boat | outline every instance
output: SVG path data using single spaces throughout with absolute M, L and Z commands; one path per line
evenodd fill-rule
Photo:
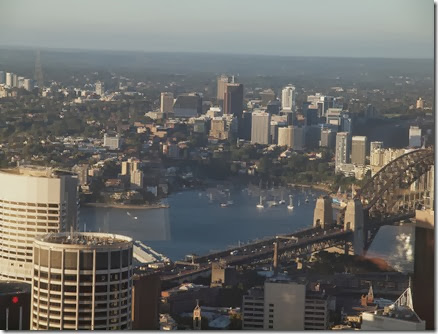
M 294 209 L 293 202 L 293 196 L 291 195 L 289 195 L 289 205 L 287 206 L 288 210 L 292 210 Z
M 132 217 L 136 220 L 139 218 L 137 217 Z
M 228 207 L 229 204 L 227 203 L 221 203 L 220 206 L 223 207 Z
M 298 206 L 300 206 L 300 200 L 298 200 Z
M 284 195 L 282 190 L 281 195 L 281 199 L 278 203 L 278 204 L 282 205 L 286 203 L 284 199 Z
M 260 200 L 259 205 L 258 203 L 256 207 L 259 208 L 264 208 L 264 206 L 262 196 L 260 196 Z
M 278 206 L 278 203 L 275 201 L 268 201 L 267 203 L 269 207 L 274 207 Z
M 305 202 L 307 205 L 309 203 L 309 199 L 310 198 L 306 197 Z

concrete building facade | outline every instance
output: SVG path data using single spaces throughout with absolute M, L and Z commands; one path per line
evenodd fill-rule
M 367 145 L 367 137 L 365 136 L 354 136 L 353 135 L 352 140 L 351 162 L 352 163 L 358 165 L 365 165 L 366 161 Z
M 55 233 L 75 228 L 77 223 L 77 176 L 72 173 L 45 168 L 35 167 L 22 167 L 14 169 L 0 170 L 0 278 L 14 280 L 30 282 L 32 278 L 32 246 L 35 238 L 48 233 Z
M 115 330 L 132 329 L 132 318 L 131 314 L 132 306 L 132 239 L 124 236 L 104 233 L 82 233 L 67 232 L 43 236 L 35 240 L 33 265 L 32 290 L 31 330 L 60 330 L 64 329 L 77 330 Z
M 172 113 L 173 111 L 174 97 L 173 93 L 169 92 L 163 92 L 161 93 L 160 104 L 160 111 L 163 113 Z
M 252 114 L 251 138 L 251 144 L 261 144 L 268 145 L 270 142 L 270 134 L 271 114 L 261 111 L 254 111 Z

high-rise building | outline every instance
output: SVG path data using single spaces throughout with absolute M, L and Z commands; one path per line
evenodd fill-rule
M 333 108 L 335 107 L 334 102 L 334 97 L 321 95 L 320 93 L 316 93 L 315 95 L 311 95 L 307 97 L 307 101 L 311 103 L 312 108 L 314 108 L 318 109 L 318 117 L 326 117 L 327 111 L 329 108 Z
M 251 139 L 252 119 L 252 113 L 248 111 L 244 111 L 242 115 L 242 119 L 238 121 L 238 136 L 240 139 L 249 140 Z
M 145 273 L 143 274 L 134 274 L 133 279 L 132 304 L 132 318 L 133 316 L 132 327 L 133 330 L 159 330 L 159 308 L 161 293 L 161 280 L 158 273 Z
M 271 115 L 268 113 L 261 111 L 254 111 L 252 114 L 251 140 L 251 143 L 256 144 L 262 144 L 267 145 L 270 143 Z
M 49 233 L 55 233 L 76 228 L 77 218 L 77 176 L 72 173 L 39 167 L 21 167 L 14 169 L 5 169 L 0 171 L 0 278 L 30 282 L 32 277 L 32 246 L 34 238 Z
M 218 103 L 221 105 L 223 103 L 225 91 L 226 84 L 230 82 L 230 78 L 226 75 L 221 75 L 221 76 L 217 78 L 217 97 Z
M 354 136 L 353 135 L 352 140 L 351 162 L 351 163 L 359 165 L 365 165 L 366 161 L 367 141 L 367 137 L 365 136 Z
M 306 290 L 306 285 L 293 282 L 287 279 L 278 279 L 274 278 L 266 281 L 263 287 L 255 287 L 249 290 L 247 295 L 243 296 L 242 309 L 242 330 L 258 330 L 262 329 L 276 331 L 287 330 L 285 331 L 302 330 L 324 330 L 328 329 L 329 321 L 329 297 L 323 292 Z
M 421 96 L 416 102 L 416 109 L 423 109 L 424 107 L 424 100 L 422 100 Z
M 32 91 L 34 88 L 33 81 L 30 79 L 25 78 L 23 84 L 23 88 L 28 91 Z
M 100 96 L 103 96 L 105 92 L 104 85 L 104 83 L 100 81 L 97 81 L 95 84 L 95 93 Z
M 17 87 L 20 88 L 24 88 L 24 82 L 25 78 L 21 76 L 18 76 L 17 81 Z
M 330 149 L 334 149 L 335 148 L 336 138 L 336 132 L 329 128 L 321 128 L 321 134 L 320 147 L 326 147 Z
M 121 171 L 121 175 L 129 175 L 135 171 L 138 170 L 140 163 L 141 162 L 137 159 L 130 158 L 126 161 L 123 161 L 122 164 Z
M 173 107 L 174 117 L 179 118 L 187 118 L 196 117 L 202 113 L 202 99 L 200 95 L 196 93 L 190 93 L 188 94 L 182 94 L 178 96 L 175 102 Z
M 243 111 L 243 85 L 238 83 L 225 83 L 224 102 L 224 114 L 231 114 L 235 116 L 239 119 L 241 119 Z
M 6 76 L 4 71 L 0 71 L 0 84 L 5 84 L 6 80 Z
M 409 146 L 411 147 L 418 148 L 422 146 L 422 139 L 421 135 L 422 133 L 421 128 L 420 128 L 417 126 L 411 126 L 409 130 Z
M 278 146 L 284 146 L 291 147 L 292 145 L 292 126 L 288 126 L 290 127 L 279 127 L 278 130 Z
M 336 134 L 335 156 L 335 170 L 338 171 L 343 164 L 346 164 L 350 162 L 350 137 L 348 133 L 346 132 L 340 132 Z
M 292 149 L 300 151 L 304 149 L 306 145 L 305 141 L 306 127 L 292 126 L 292 132 L 291 136 L 292 140 Z
M 65 233 L 49 234 L 35 240 L 33 245 L 32 294 L 31 330 L 59 330 L 63 329 L 78 330 L 120 330 L 132 328 L 132 270 L 133 244 L 131 238 L 119 235 L 102 233 L 91 233 L 63 232 Z
M 173 111 L 174 97 L 173 93 L 169 92 L 162 92 L 161 94 L 160 107 L 160 111 L 163 113 L 172 113 Z
M 326 119 L 326 124 L 329 124 L 334 126 L 341 127 L 342 121 L 342 109 L 340 108 L 328 108 L 328 109 L 325 115 Z
M 17 88 L 18 86 L 18 75 L 16 74 L 12 74 L 12 87 Z
M 141 170 L 135 170 L 131 172 L 130 177 L 130 183 L 132 188 L 137 188 L 141 189 L 143 188 L 143 184 L 144 174 Z
M 296 104 L 295 97 L 295 92 L 296 88 L 292 85 L 289 85 L 282 89 L 282 110 L 286 112 L 294 112 L 295 110 L 295 102 Z
M 6 73 L 6 77 L 5 82 L 7 87 L 8 86 L 10 88 L 14 87 L 13 86 L 13 82 L 12 77 L 13 77 L 13 73 L 8 72 Z
M 381 141 L 372 141 L 374 142 L 370 142 L 370 154 L 375 150 L 383 148 L 383 142 Z

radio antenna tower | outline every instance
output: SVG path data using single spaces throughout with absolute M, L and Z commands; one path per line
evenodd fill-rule
M 43 73 L 41 63 L 40 54 L 40 50 L 37 50 L 36 52 L 35 67 L 35 82 L 36 80 L 40 93 L 42 89 L 44 81 L 43 78 Z

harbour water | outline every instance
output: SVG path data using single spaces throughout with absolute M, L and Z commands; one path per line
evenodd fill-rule
M 186 254 L 204 254 L 254 240 L 292 232 L 311 226 L 316 198 L 323 193 L 313 190 L 304 191 L 296 189 L 275 193 L 263 191 L 264 209 L 255 208 L 260 200 L 260 190 L 245 189 L 209 189 L 202 191 L 190 190 L 174 194 L 167 199 L 170 209 L 138 209 L 100 208 L 84 207 L 80 209 L 80 230 L 99 231 L 126 235 L 144 243 L 173 260 L 182 260 Z M 413 243 L 412 228 L 408 226 L 399 227 L 382 227 L 369 251 L 370 256 L 383 258 L 399 270 L 412 271 Z M 268 201 L 278 201 L 283 198 L 286 203 L 278 206 L 268 207 Z M 288 211 L 289 194 L 293 195 L 294 209 Z M 220 205 L 229 202 L 229 205 Z

